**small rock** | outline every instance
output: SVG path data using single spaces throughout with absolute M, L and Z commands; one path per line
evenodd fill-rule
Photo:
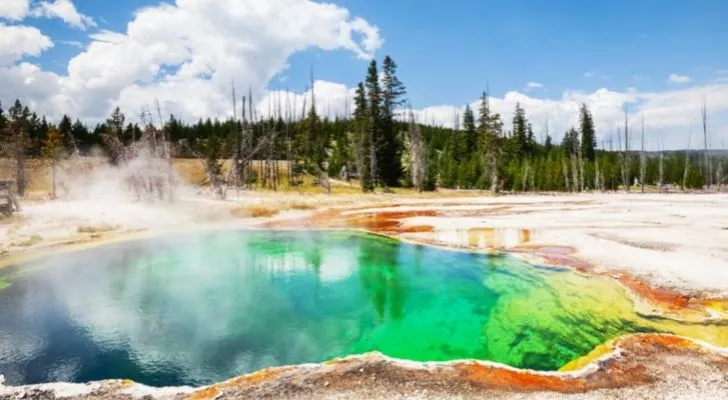
M 327 387 L 331 384 L 327 381 L 325 381 L 324 384 L 325 387 Z

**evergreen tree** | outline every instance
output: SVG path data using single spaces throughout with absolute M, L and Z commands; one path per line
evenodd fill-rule
M 382 120 L 381 108 L 382 102 L 382 96 L 380 87 L 376 60 L 372 60 L 370 64 L 365 82 L 366 88 L 368 110 L 367 115 L 367 124 L 369 147 L 369 161 L 370 175 L 375 187 L 380 180 L 379 171 L 380 155 L 379 146 L 382 142 L 381 136 L 382 128 L 381 124 Z
M 532 156 L 535 154 L 536 144 L 535 138 L 533 130 L 531 123 L 528 123 L 527 128 L 527 134 L 525 152 L 528 156 Z
M 481 97 L 481 102 L 479 106 L 478 126 L 478 130 L 482 138 L 489 132 L 490 128 L 491 116 L 489 100 L 488 94 L 484 91 Z
M 68 115 L 64 114 L 58 126 L 58 131 L 63 139 L 64 145 L 69 152 L 72 153 L 78 150 L 78 145 L 76 141 L 71 132 L 73 123 Z
M 354 126 L 355 134 L 357 170 L 359 174 L 361 186 L 363 192 L 370 192 L 374 190 L 374 180 L 370 169 L 371 161 L 371 132 L 369 129 L 369 107 L 367 102 L 366 91 L 363 83 L 359 81 L 355 94 Z
M 587 160 L 591 162 L 595 161 L 596 151 L 596 136 L 593 119 L 587 105 L 583 102 L 580 112 L 579 118 L 581 138 L 581 144 L 583 157 Z
M 125 115 L 121 112 L 119 107 L 117 106 L 113 111 L 110 117 L 106 121 L 106 125 L 110 131 L 108 133 L 115 136 L 120 139 L 123 135 L 125 119 L 126 119 Z
M 216 135 L 212 135 L 206 140 L 205 147 L 205 161 L 207 176 L 211 186 L 213 187 L 218 198 L 224 197 L 223 180 L 223 166 L 221 161 L 222 157 L 222 144 L 220 140 Z
M 566 153 L 570 155 L 578 153 L 578 149 L 580 145 L 579 135 L 577 131 L 572 127 L 565 133 L 562 142 L 562 147 Z
M 521 160 L 526 153 L 528 146 L 528 137 L 527 120 L 525 114 L 525 110 L 521 107 L 520 103 L 517 103 L 514 111 L 512 139 L 513 145 L 511 149 L 512 153 L 514 153 L 509 156 Z
M 7 119 L 6 118 L 5 113 L 2 106 L 2 102 L 0 102 L 0 136 L 2 135 L 2 131 L 4 130 Z
M 91 147 L 95 146 L 100 144 L 100 137 L 97 135 L 91 135 L 85 125 L 81 121 L 77 119 L 75 123 L 72 126 L 71 131 L 71 136 L 77 140 L 79 144 L 79 151 L 84 154 L 87 154 Z
M 310 174 L 318 175 L 318 168 L 322 168 L 325 158 L 325 142 L 323 133 L 320 127 L 320 120 L 316 111 L 315 105 L 315 101 L 312 88 L 312 101 L 306 119 L 302 122 L 305 128 L 304 153 L 305 160 L 309 163 L 308 168 Z
M 472 110 L 469 105 L 466 105 L 463 115 L 463 140 L 461 141 L 463 145 L 460 150 L 461 154 L 465 157 L 468 157 L 477 150 L 477 139 L 478 133 L 476 128 L 474 115 Z
M 547 134 L 545 140 L 544 147 L 545 151 L 547 154 L 550 153 L 553 147 L 552 142 L 552 138 L 551 136 Z
M 378 159 L 379 175 L 384 185 L 389 186 L 399 186 L 402 173 L 401 157 L 402 151 L 402 145 L 398 138 L 398 132 L 395 120 L 396 109 L 402 105 L 406 94 L 406 90 L 404 84 L 400 81 L 396 75 L 397 66 L 390 56 L 386 56 L 383 61 L 383 75 L 381 93 L 382 104 L 381 111 L 381 139 L 378 145 Z

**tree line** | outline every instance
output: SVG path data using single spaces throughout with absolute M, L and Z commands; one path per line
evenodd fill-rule
M 158 105 L 154 118 L 149 110 L 143 111 L 139 122 L 130 122 L 117 106 L 106 121 L 91 128 L 79 120 L 66 115 L 55 125 L 17 100 L 5 113 L 0 103 L 1 150 L 4 158 L 11 161 L 21 196 L 26 184 L 23 165 L 28 158 L 46 158 L 54 166 L 67 157 L 89 155 L 99 148 L 113 165 L 123 162 L 123 149 L 150 138 L 169 144 L 168 154 L 180 158 L 197 158 L 205 160 L 209 180 L 223 198 L 226 187 L 250 188 L 257 187 L 277 189 L 284 179 L 291 185 L 301 184 L 304 175 L 313 175 L 318 183 L 328 190 L 330 178 L 357 180 L 364 192 L 400 187 L 413 187 L 422 192 L 439 188 L 521 191 L 547 191 L 628 190 L 636 181 L 641 187 L 674 185 L 686 189 L 724 184 L 723 158 L 710 155 L 709 151 L 644 152 L 644 130 L 641 150 L 630 149 L 635 131 L 625 111 L 625 123 L 618 136 L 620 142 L 616 150 L 597 147 L 597 133 L 589 106 L 581 104 L 578 124 L 564 132 L 561 143 L 554 143 L 549 132 L 541 132 L 538 140 L 524 108 L 517 103 L 507 130 L 505 117 L 491 110 L 489 95 L 483 92 L 476 110 L 467 105 L 452 128 L 421 124 L 407 108 L 406 88 L 397 75 L 397 64 L 387 55 L 380 65 L 372 59 L 363 80 L 356 87 L 351 115 L 333 118 L 318 116 L 313 82 L 301 115 L 296 115 L 289 103 L 278 104 L 272 115 L 262 116 L 254 108 L 251 93 L 241 97 L 240 107 L 233 87 L 233 117 L 224 120 L 207 118 L 188 124 L 171 115 L 163 121 Z M 234 160 L 228 169 L 223 168 L 222 159 Z M 262 162 L 263 168 L 252 168 L 255 160 Z

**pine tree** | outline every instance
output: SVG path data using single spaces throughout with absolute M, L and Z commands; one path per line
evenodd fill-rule
M 525 114 L 525 110 L 521 107 L 520 103 L 517 103 L 514 111 L 513 122 L 513 136 L 512 138 L 514 145 L 512 150 L 514 154 L 509 155 L 519 160 L 523 158 L 526 153 L 528 146 L 527 140 L 528 142 L 527 120 Z
M 0 134 L 1 136 L 3 129 L 4 131 L 5 125 L 7 120 L 2 106 L 2 102 L 0 100 Z
M 381 124 L 382 120 L 381 109 L 382 97 L 377 68 L 376 60 L 372 60 L 369 67 L 367 76 L 365 81 L 367 97 L 367 123 L 369 147 L 369 161 L 370 175 L 375 187 L 381 177 L 378 175 L 380 170 L 378 166 L 380 159 L 379 147 L 382 142 L 381 134 L 382 130 Z
M 478 135 L 475 123 L 474 115 L 469 105 L 466 105 L 463 115 L 463 137 L 461 141 L 462 145 L 460 152 L 464 157 L 469 157 L 471 153 L 475 152 L 477 148 L 477 137 Z
M 395 116 L 396 108 L 403 104 L 403 98 L 406 94 L 406 88 L 396 75 L 397 64 L 387 55 L 382 62 L 383 75 L 381 91 L 381 136 L 378 145 L 378 173 L 384 185 L 389 186 L 399 186 L 402 173 L 401 156 L 401 144 L 398 139 L 397 129 L 395 121 Z
M 120 110 L 121 109 L 117 106 L 113 111 L 110 117 L 106 121 L 106 125 L 110 131 L 107 133 L 114 135 L 118 138 L 121 138 L 124 130 L 125 116 Z
M 58 130 L 62 137 L 66 148 L 71 153 L 78 151 L 78 144 L 76 140 L 72 134 L 72 122 L 69 116 L 64 114 L 58 126 Z
M 533 130 L 532 125 L 533 124 L 529 123 L 527 125 L 527 134 L 526 141 L 525 152 L 528 156 L 532 156 L 535 154 L 536 144 L 535 138 Z
M 478 131 L 482 139 L 489 132 L 490 128 L 490 122 L 491 116 L 489 100 L 488 94 L 484 91 L 481 97 L 481 102 L 479 106 L 478 127 Z
M 221 159 L 222 157 L 222 143 L 216 135 L 212 135 L 206 140 L 205 147 L 205 163 L 207 175 L 210 185 L 214 188 L 216 196 L 219 198 L 224 198 L 223 177 L 223 172 Z
M 581 138 L 581 148 L 583 156 L 587 161 L 594 162 L 596 155 L 596 136 L 593 119 L 587 105 L 583 102 L 580 112 L 579 118 Z
M 370 167 L 371 163 L 371 132 L 369 129 L 369 107 L 367 102 L 366 91 L 363 83 L 359 81 L 355 94 L 354 126 L 356 151 L 357 170 L 359 174 L 361 186 L 363 192 L 370 192 L 374 190 L 374 182 Z

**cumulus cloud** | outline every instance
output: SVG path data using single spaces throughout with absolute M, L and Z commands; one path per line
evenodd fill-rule
M 532 97 L 516 91 L 507 92 L 503 97 L 492 97 L 490 101 L 492 110 L 500 114 L 506 130 L 511 130 L 511 120 L 516 103 L 520 103 L 524 108 L 537 136 L 542 137 L 546 131 L 546 124 L 553 139 L 560 140 L 567 129 L 578 124 L 579 108 L 583 102 L 589 106 L 595 121 L 599 145 L 609 148 L 609 139 L 613 140 L 613 147 L 617 147 L 616 130 L 624 126 L 624 106 L 628 107 L 630 129 L 636 129 L 642 115 L 645 119 L 646 137 L 646 148 L 655 149 L 658 141 L 666 148 L 678 149 L 687 146 L 687 135 L 689 130 L 697 131 L 700 116 L 701 100 L 704 95 L 707 100 L 710 116 L 709 128 L 714 143 L 720 143 L 719 139 L 728 136 L 728 84 L 717 83 L 705 86 L 657 92 L 642 92 L 632 88 L 624 91 L 614 91 L 602 88 L 590 93 L 571 90 L 565 91 L 559 99 L 547 99 Z M 462 115 L 464 107 L 439 105 L 412 110 L 416 119 L 424 123 L 452 127 L 455 115 Z M 471 107 L 477 110 L 479 100 L 472 100 Z M 693 136 L 693 147 L 697 143 Z
M 40 32 L 37 28 L 28 26 L 18 25 L 6 25 L 0 22 L 0 67 L 9 65 L 19 60 L 24 56 L 38 56 L 45 50 L 53 46 L 51 39 Z
M 674 74 L 670 74 L 668 78 L 668 82 L 673 83 L 686 83 L 691 81 L 692 80 L 690 76 L 684 75 Z
M 31 11 L 31 15 L 37 17 L 54 18 L 58 18 L 73 27 L 79 29 L 86 29 L 90 27 L 96 27 L 96 24 L 93 19 L 78 12 L 73 3 L 69 0 L 56 0 L 52 2 L 46 1 L 41 2 Z
M 100 31 L 90 35 L 91 41 L 83 51 L 69 61 L 66 76 L 57 76 L 56 92 L 47 91 L 43 97 L 68 101 L 56 108 L 38 110 L 55 117 L 68 113 L 91 121 L 104 119 L 117 103 L 128 113 L 136 113 L 143 104 L 151 104 L 156 98 L 179 117 L 189 119 L 201 116 L 225 116 L 231 114 L 230 84 L 232 80 L 244 87 L 251 87 L 256 98 L 263 97 L 267 82 L 287 68 L 287 60 L 293 53 L 313 48 L 324 50 L 348 50 L 360 59 L 370 59 L 383 42 L 376 27 L 361 18 L 352 17 L 347 9 L 335 5 L 303 0 L 258 1 L 254 0 L 178 0 L 173 4 L 162 4 L 137 10 L 125 32 Z M 50 105 L 39 98 L 31 98 L 23 87 L 18 90 L 4 92 L 5 99 L 18 97 Z M 18 71 L 0 71 L 0 85 L 6 83 L 2 77 Z
M 349 88 L 345 85 L 321 80 L 314 81 L 313 89 L 302 92 L 279 90 L 268 91 L 257 104 L 256 109 L 263 115 L 267 116 L 271 115 L 275 116 L 280 115 L 285 118 L 289 115 L 285 113 L 290 112 L 292 118 L 300 117 L 309 109 L 314 97 L 316 101 L 316 110 L 319 115 L 332 118 L 348 116 L 353 110 L 353 100 L 356 88 Z
M 28 14 L 29 10 L 29 0 L 2 0 L 0 3 L 0 19 L 4 18 L 13 21 L 18 21 L 23 19 Z

